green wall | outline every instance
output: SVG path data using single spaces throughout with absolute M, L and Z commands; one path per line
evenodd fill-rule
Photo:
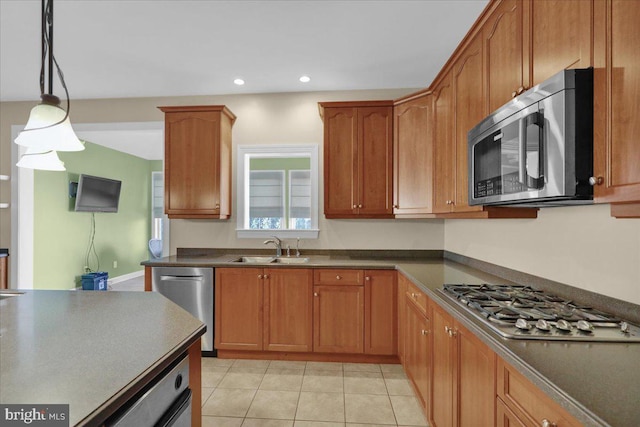
M 122 183 L 118 213 L 95 213 L 96 230 L 94 244 L 100 263 L 99 271 L 107 271 L 110 278 L 142 270 L 141 261 L 149 258 L 147 246 L 150 235 L 150 201 L 151 171 L 162 170 L 162 161 L 150 161 L 87 142 L 84 151 L 72 153 L 58 153 L 66 168 L 67 172 L 34 171 L 34 289 L 68 289 L 79 285 L 84 269 L 91 228 L 91 213 L 73 211 L 75 199 L 68 196 L 68 185 L 71 180 L 77 182 L 80 173 L 120 180 Z M 96 271 L 97 265 L 95 255 L 91 254 L 89 267 Z M 113 262 L 117 260 L 117 268 L 113 268 Z

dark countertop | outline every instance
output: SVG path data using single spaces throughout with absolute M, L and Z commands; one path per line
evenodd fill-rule
M 214 256 L 175 256 L 142 262 L 147 266 L 257 267 L 294 268 L 393 268 L 403 273 L 424 291 L 435 302 L 440 305 L 504 359 L 586 426 L 604 426 L 621 427 L 640 426 L 640 406 L 637 401 L 640 394 L 640 344 L 590 342 L 558 342 L 506 339 L 494 332 L 478 319 L 441 295 L 437 290 L 445 283 L 493 284 L 512 283 L 507 279 L 446 259 L 370 259 L 345 256 L 310 255 L 309 263 L 293 265 L 253 264 L 232 262 L 240 256 L 236 254 L 222 254 Z
M 4 404 L 56 404 L 70 404 L 70 426 L 98 425 L 119 406 L 124 398 L 147 383 L 167 364 L 181 354 L 204 333 L 204 324 L 159 294 L 146 292 L 55 291 L 36 290 L 32 291 L 2 291 L 2 293 L 22 293 L 22 295 L 0 299 L 0 402 Z

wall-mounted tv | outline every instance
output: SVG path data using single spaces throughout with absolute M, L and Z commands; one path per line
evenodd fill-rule
M 88 175 L 81 174 L 79 178 L 76 197 L 75 207 L 75 211 L 84 212 L 118 212 L 119 199 L 121 188 L 121 181 Z

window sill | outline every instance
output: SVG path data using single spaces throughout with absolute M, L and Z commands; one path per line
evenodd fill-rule
M 301 230 L 259 230 L 237 229 L 237 238 L 262 238 L 274 236 L 283 239 L 293 239 L 297 238 L 306 239 L 318 239 L 319 229 Z

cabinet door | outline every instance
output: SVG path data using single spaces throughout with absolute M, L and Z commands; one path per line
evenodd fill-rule
M 364 286 L 314 286 L 314 351 L 332 353 L 363 353 L 364 343 Z
M 220 112 L 177 112 L 165 114 L 165 210 L 168 215 L 174 214 L 179 215 L 215 215 L 220 213 L 219 177 L 220 135 Z
M 432 105 L 432 94 L 426 94 L 417 98 L 395 106 L 394 111 L 394 215 L 415 215 L 432 213 L 433 191 L 433 143 L 432 134 L 433 128 Z
M 451 212 L 454 195 L 455 175 L 455 145 L 453 127 L 453 93 L 451 73 L 448 73 L 439 83 L 434 90 L 433 94 L 434 102 L 434 125 L 435 129 L 434 146 L 434 199 L 433 212 L 438 213 L 447 213 Z
M 397 274 L 395 270 L 365 270 L 365 323 L 364 350 L 365 354 L 390 355 L 397 355 L 397 291 L 396 280 Z
M 456 353 L 452 344 L 452 340 L 448 333 L 449 328 L 453 326 L 453 318 L 436 304 L 431 304 L 431 315 L 433 347 L 432 360 L 432 380 L 431 409 L 429 422 L 432 427 L 448 427 L 454 425 L 453 411 L 454 397 L 454 381 L 453 379 Z
M 401 363 L 405 366 L 406 343 L 408 331 L 407 330 L 407 306 L 405 292 L 410 281 L 403 275 L 398 273 L 398 287 L 397 294 L 398 316 L 398 348 L 397 352 Z
M 453 76 L 454 84 L 455 108 L 456 171 L 455 186 L 455 196 L 453 208 L 453 212 L 481 211 L 483 206 L 468 206 L 468 148 L 467 133 L 485 117 L 485 111 L 482 54 L 482 38 L 477 37 L 469 44 L 454 66 L 454 72 Z
M 357 210 L 356 191 L 359 185 L 357 172 L 357 156 L 358 120 L 356 108 L 326 108 L 324 114 L 324 207 L 326 215 L 353 215 Z
M 528 47 L 523 47 L 523 9 L 524 5 L 521 0 L 502 0 L 483 26 L 484 52 L 485 59 L 486 97 L 489 113 L 494 111 L 512 99 L 513 95 L 525 90 L 529 87 L 529 63 L 528 58 L 529 52 Z
M 429 321 L 411 299 L 405 296 L 407 333 L 407 361 L 406 366 L 408 375 L 413 382 L 418 393 L 418 397 L 423 408 L 428 408 L 429 403 L 430 389 L 431 356 L 432 350 L 430 339 L 430 328 Z M 425 412 L 430 413 L 429 408 Z
M 540 426 L 546 419 L 549 425 L 559 427 L 576 427 L 582 424 L 545 394 L 519 372 L 500 358 L 497 358 L 497 394 L 502 401 L 526 426 Z
M 494 407 L 496 396 L 495 376 L 496 372 L 496 356 L 494 352 L 465 328 L 456 322 L 455 327 L 454 343 L 457 347 L 457 363 L 456 400 L 454 404 L 457 409 L 457 420 L 456 425 L 461 426 L 476 425 L 493 426 L 495 419 Z
M 638 102 L 640 98 L 640 43 L 638 24 L 640 20 L 640 1 L 601 0 L 595 3 L 595 54 L 594 91 L 594 172 L 603 182 L 594 189 L 596 202 L 640 202 L 640 144 L 637 139 L 640 134 L 640 106 Z M 640 208 L 636 212 L 640 216 Z
M 312 311 L 313 274 L 311 269 L 272 269 L 264 269 L 264 350 L 271 351 L 312 352 L 312 324 L 313 320 Z
M 504 403 L 500 398 L 496 398 L 496 427 L 527 427 L 526 424 L 521 421 Z
M 564 69 L 571 68 L 585 68 L 593 65 L 592 54 L 592 0 L 545 0 L 545 1 L 531 1 L 530 25 L 532 71 L 533 85 L 537 85 L 546 79 Z
M 263 270 L 259 268 L 215 268 L 215 348 L 222 350 L 263 350 Z
M 357 181 L 358 197 L 356 201 L 359 215 L 391 215 L 393 211 L 392 207 L 393 141 L 393 118 L 392 107 L 363 107 L 357 109 L 358 121 L 358 176 Z

